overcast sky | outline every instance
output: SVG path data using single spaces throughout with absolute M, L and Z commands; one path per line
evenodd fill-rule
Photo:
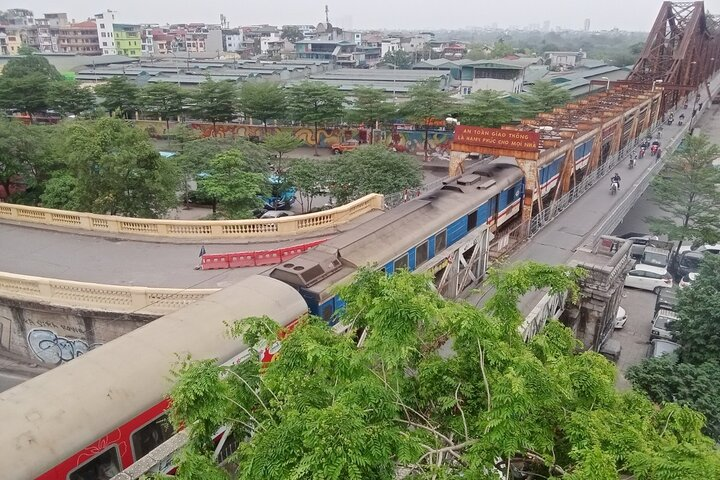
M 102 0 L 94 3 L 83 0 L 4 0 L 2 8 L 28 8 L 40 17 L 44 13 L 64 12 L 79 22 L 105 9 L 118 10 L 121 21 L 129 23 L 173 23 L 196 22 L 219 23 L 220 13 L 229 18 L 231 26 L 265 23 L 276 25 L 289 24 L 316 24 L 324 20 L 324 6 L 329 5 L 331 23 L 346 29 L 444 29 L 491 25 L 496 22 L 500 27 L 540 24 L 547 20 L 551 25 L 581 29 L 586 18 L 591 19 L 591 30 L 611 29 L 615 27 L 626 30 L 649 31 L 662 2 L 658 0 L 471 0 L 450 1 L 444 0 L 370 0 L 334 2 L 330 0 L 218 0 L 198 1 L 168 0 Z M 706 8 L 716 14 L 720 13 L 720 0 L 706 0 Z

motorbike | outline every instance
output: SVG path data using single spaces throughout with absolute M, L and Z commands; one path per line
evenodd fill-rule
M 617 182 L 612 182 L 611 185 L 610 189 L 610 193 L 611 195 L 615 195 L 616 194 L 618 189 L 618 185 Z
M 667 125 L 670 126 L 672 125 L 674 120 L 673 118 L 669 118 L 667 121 Z
M 639 158 L 643 158 L 645 154 L 646 149 L 644 147 L 639 150 Z
M 633 169 L 636 163 L 636 159 L 633 157 L 634 158 L 630 158 L 629 161 L 628 167 L 629 169 Z

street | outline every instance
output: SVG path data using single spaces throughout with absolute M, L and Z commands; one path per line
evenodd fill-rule
M 626 288 L 623 293 L 621 305 L 627 312 L 627 321 L 624 328 L 615 330 L 612 335 L 613 339 L 620 341 L 622 348 L 618 364 L 619 374 L 616 384 L 619 389 L 629 389 L 630 385 L 623 375 L 629 367 L 638 363 L 646 357 L 649 345 L 652 318 L 656 297 L 652 292 L 641 290 Z

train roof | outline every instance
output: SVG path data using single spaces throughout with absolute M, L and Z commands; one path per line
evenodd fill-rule
M 458 218 L 464 216 L 521 179 L 523 175 L 515 160 L 508 157 L 501 157 L 489 162 L 485 162 L 463 175 L 447 179 L 441 187 L 389 210 L 353 229 L 329 240 L 311 251 L 272 269 L 268 274 L 272 277 L 314 292 L 321 292 L 351 274 L 359 267 L 369 265 L 383 265 L 447 226 Z
M 306 303 L 294 288 L 268 277 L 255 275 L 174 313 L 164 316 L 70 362 L 8 390 L 0 394 L 0 416 L 3 420 L 0 438 L 0 471 L 4 472 L 3 478 L 29 479 L 39 476 L 158 403 L 165 397 L 170 387 L 170 370 L 180 358 L 190 354 L 194 359 L 216 358 L 223 363 L 245 349 L 240 340 L 227 338 L 225 323 L 251 316 L 266 315 L 282 323 L 288 323 L 308 311 Z

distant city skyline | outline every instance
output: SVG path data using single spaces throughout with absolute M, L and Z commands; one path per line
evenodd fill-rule
M 560 27 L 583 31 L 585 19 L 591 19 L 590 30 L 608 30 L 614 28 L 633 31 L 650 31 L 662 2 L 657 0 L 606 0 L 601 3 L 573 0 L 548 0 L 541 2 L 530 0 L 513 0 L 502 2 L 469 2 L 460 6 L 456 2 L 451 9 L 444 2 L 398 0 L 394 2 L 378 0 L 364 0 L 362 9 L 357 8 L 358 3 L 315 0 L 296 2 L 277 0 L 234 2 L 226 0 L 215 1 L 204 4 L 158 0 L 151 2 L 143 0 L 101 1 L 93 4 L 80 0 L 25 0 L 14 5 L 9 0 L 2 8 L 25 8 L 33 11 L 37 17 L 45 13 L 67 12 L 69 18 L 82 21 L 107 9 L 119 11 L 120 21 L 130 23 L 174 23 L 201 22 L 219 24 L 220 14 L 227 16 L 232 27 L 262 23 L 277 25 L 290 24 L 317 24 L 325 19 L 325 4 L 329 6 L 331 23 L 345 29 L 369 29 L 434 30 L 460 29 L 496 25 L 500 28 L 538 26 L 541 30 L 547 21 L 551 28 Z M 720 0 L 707 0 L 704 7 L 712 13 L 720 15 Z

